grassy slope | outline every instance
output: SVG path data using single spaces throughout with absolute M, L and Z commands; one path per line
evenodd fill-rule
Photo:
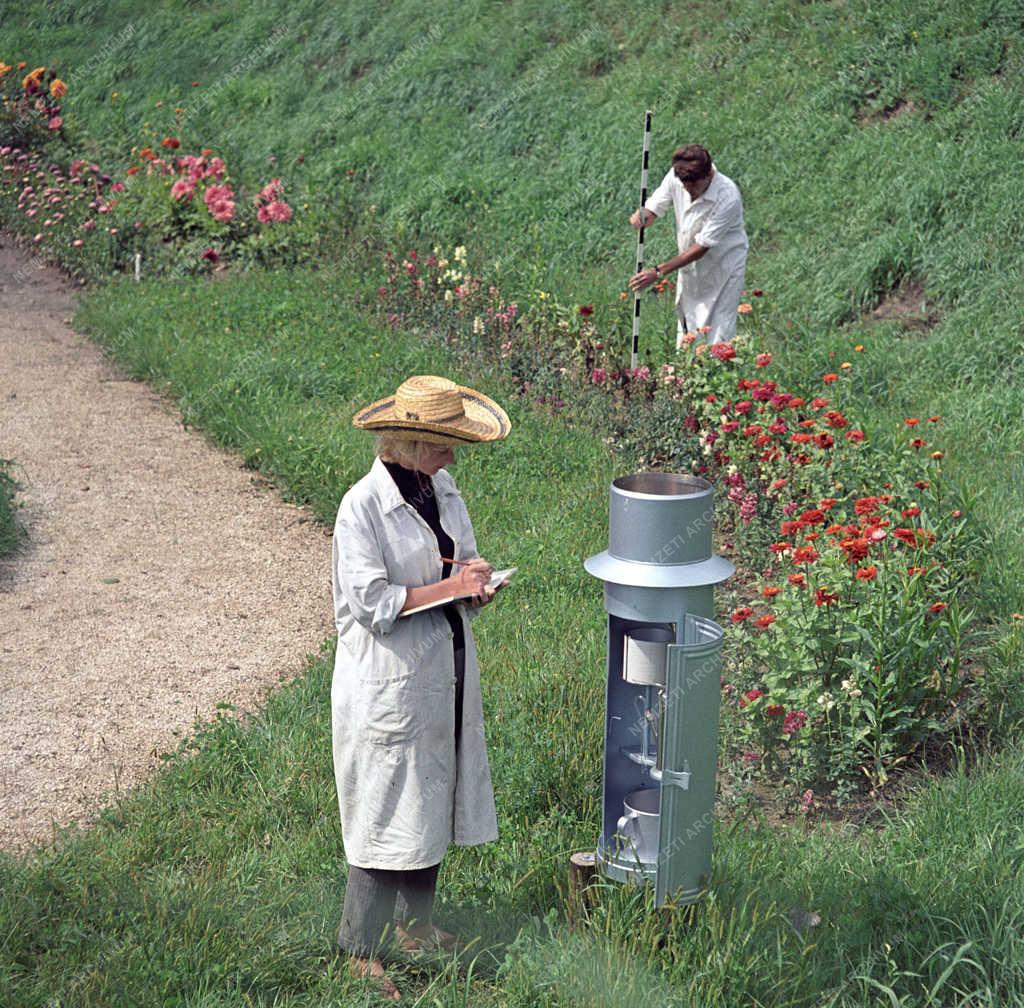
M 628 323 L 615 299 L 632 260 L 623 214 L 635 202 L 640 116 L 645 107 L 655 110 L 654 177 L 659 175 L 675 142 L 700 138 L 743 188 L 752 243 L 748 282 L 766 290 L 768 338 L 795 379 L 823 372 L 827 353 L 865 342 L 873 356 L 863 374 L 865 404 L 885 416 L 941 413 L 947 418 L 952 470 L 983 493 L 980 508 L 996 540 L 991 603 L 1001 614 L 1024 608 L 1024 527 L 1020 509 L 1005 505 L 1024 472 L 1018 383 L 1024 328 L 1020 300 L 1005 295 L 1019 287 L 1024 210 L 1016 197 L 1021 98 L 1021 0 L 906 0 L 809 4 L 786 0 L 716 4 L 614 3 L 391 3 L 380 9 L 348 4 L 137 3 L 120 1 L 45 8 L 3 3 L 6 55 L 67 67 L 70 119 L 101 141 L 106 165 L 123 160 L 149 124 L 157 139 L 168 131 L 224 151 L 237 172 L 261 180 L 273 171 L 310 186 L 310 200 L 355 217 L 371 213 L 385 231 L 469 243 L 477 261 L 496 261 L 511 296 L 545 286 L 567 302 L 604 304 L 625 336 Z M 921 283 L 940 323 L 919 336 L 890 325 L 861 330 L 861 314 L 908 279 Z M 646 340 L 664 345 L 665 313 L 646 327 Z M 672 237 L 662 225 L 654 253 L 667 256 Z M 179 103 L 186 109 L 183 128 L 172 127 L 170 110 Z
M 656 164 L 676 139 L 702 138 L 745 190 L 753 248 L 749 281 L 768 290 L 768 338 L 798 384 L 856 341 L 869 346 L 856 368 L 863 401 L 881 427 L 889 412 L 944 413 L 963 479 L 985 493 L 980 505 L 998 541 L 992 566 L 997 612 L 1022 608 L 1022 527 L 1013 489 L 1020 476 L 1020 310 L 1007 295 L 1020 275 L 1014 144 L 1019 127 L 1019 18 L 1014 5 L 904 2 L 874 14 L 868 4 L 635 5 L 627 23 L 618 9 L 519 3 L 423 8 L 397 2 L 382 13 L 252 5 L 76 5 L 57 14 L 91 20 L 91 29 L 30 25 L 49 14 L 4 5 L 5 57 L 66 61 L 81 124 L 113 147 L 131 145 L 154 100 L 191 102 L 193 78 L 219 98 L 194 119 L 197 140 L 226 150 L 238 170 L 262 178 L 271 154 L 290 179 L 305 177 L 319 198 L 383 220 L 500 256 L 510 289 L 554 288 L 566 301 L 612 303 L 631 255 L 621 213 L 633 200 L 639 110 L 656 109 Z M 104 829 L 32 865 L 3 864 L 4 997 L 21 1006 L 57 996 L 71 1003 L 352 1003 L 344 981 L 319 968 L 337 914 L 337 830 L 332 806 L 323 701 L 327 670 L 320 664 L 247 732 L 227 723 L 204 737 L 195 763 L 179 762 L 142 801 L 112 812 Z M 618 1004 L 622 987 L 672 988 L 679 1002 L 811 1004 L 841 987 L 851 1003 L 896 1003 L 853 977 L 862 972 L 918 1005 L 965 939 L 974 941 L 940 989 L 939 1004 L 958 986 L 984 1005 L 1021 1003 L 1019 932 L 1020 765 L 1011 757 L 980 775 L 932 787 L 880 835 L 732 829 L 718 843 L 722 887 L 693 934 L 671 933 L 674 960 L 648 952 L 658 919 L 617 893 L 604 942 L 566 962 L 528 929 L 502 967 L 473 994 L 472 1004 Z M 478 624 L 488 667 L 518 672 L 490 680 L 488 700 L 504 839 L 494 850 L 452 858 L 445 892 L 494 940 L 551 906 L 568 850 L 591 843 L 601 643 L 589 632 L 563 638 L 565 599 L 582 607 L 581 627 L 600 625 L 599 603 L 574 562 L 601 534 L 608 465 L 581 436 L 567 452 L 564 431 L 522 415 L 514 419 L 527 438 L 488 464 L 472 453 L 459 465 L 476 519 L 497 557 L 550 548 L 529 593 L 509 596 L 516 620 Z M 366 460 L 345 429 L 351 405 L 432 355 L 369 326 L 351 312 L 346 278 L 277 278 L 182 291 L 157 285 L 106 294 L 91 317 L 138 371 L 171 378 L 190 417 L 287 482 L 325 516 Z M 943 320 L 926 334 L 839 329 L 903 277 L 922 279 Z M 580 463 L 563 483 L 567 514 L 509 484 L 569 460 Z M 821 912 L 824 923 L 807 944 L 796 938 L 781 911 L 798 904 Z M 889 121 L 852 114 L 882 110 L 902 95 L 915 109 Z M 105 60 L 94 58 L 128 26 L 138 29 Z M 552 971 L 561 982 L 544 995 L 535 988 Z M 177 344 L 188 333 L 200 335 L 178 359 Z M 282 45 L 262 49 L 280 26 Z M 236 339 L 220 339 L 227 318 Z

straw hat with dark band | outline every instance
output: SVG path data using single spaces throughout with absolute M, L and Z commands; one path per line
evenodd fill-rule
M 421 375 L 412 377 L 403 382 L 394 394 L 378 401 L 357 413 L 353 419 L 353 425 L 362 429 L 406 435 L 411 439 L 440 444 L 462 444 L 496 441 L 507 436 L 511 428 L 508 416 L 498 404 L 481 393 L 441 377 Z

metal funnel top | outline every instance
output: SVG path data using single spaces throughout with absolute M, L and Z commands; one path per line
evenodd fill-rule
M 627 586 L 662 587 L 689 587 L 719 583 L 735 573 L 733 565 L 723 558 L 713 555 L 712 540 L 714 497 L 713 487 L 706 479 L 688 474 L 643 472 L 616 478 L 610 487 L 609 544 L 607 551 L 587 559 L 584 565 L 588 573 L 603 580 Z

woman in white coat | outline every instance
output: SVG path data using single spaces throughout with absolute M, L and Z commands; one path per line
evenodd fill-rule
M 353 486 L 341 502 L 333 537 L 333 590 L 338 643 L 332 688 L 333 755 L 345 851 L 349 872 L 338 945 L 350 955 L 354 973 L 375 978 L 384 993 L 397 1001 L 399 994 L 379 959 L 388 931 L 403 951 L 455 948 L 456 938 L 432 924 L 432 909 L 439 865 L 450 844 L 476 845 L 497 839 L 497 825 L 484 738 L 479 672 L 467 611 L 491 601 L 490 564 L 478 556 L 473 530 L 463 499 L 445 467 L 453 463 L 455 446 L 500 440 L 509 434 L 510 422 L 501 407 L 480 393 L 435 376 L 415 376 L 353 417 L 354 426 L 377 432 L 377 456 L 369 473 Z

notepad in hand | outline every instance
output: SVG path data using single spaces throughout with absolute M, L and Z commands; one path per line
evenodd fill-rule
M 463 594 L 449 596 L 434 602 L 421 605 L 404 611 L 399 615 L 403 617 L 446 605 L 459 599 L 472 596 L 472 591 Z M 510 579 L 517 569 L 513 567 L 508 569 L 493 571 L 487 586 L 495 590 L 504 582 Z

